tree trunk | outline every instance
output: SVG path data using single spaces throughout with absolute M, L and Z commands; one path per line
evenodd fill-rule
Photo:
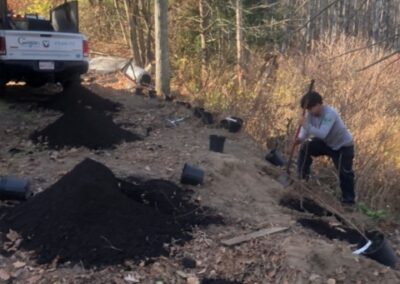
M 359 15 L 362 14 L 362 10 L 361 12 L 360 9 L 365 9 L 361 4 L 359 10 L 358 7 L 358 0 L 355 0 L 354 6 L 353 10 L 354 9 L 355 16 L 354 17 L 354 23 L 352 35 L 357 37 L 358 36 L 359 28 Z
M 119 22 L 121 30 L 124 40 L 124 41 L 128 46 L 129 44 L 128 38 L 127 36 L 125 26 L 123 20 L 123 18 L 121 14 L 119 4 L 118 5 L 119 0 L 114 0 L 114 7 L 115 7 Z
M 143 21 L 146 29 L 145 50 L 146 59 L 145 61 L 145 65 L 147 65 L 153 61 L 154 59 L 153 46 L 154 42 L 152 33 L 153 29 L 153 23 L 151 7 L 151 1 L 145 0 L 140 0 L 140 6 L 142 10 Z
M 124 0 L 125 7 L 128 20 L 128 24 L 130 36 L 130 45 L 132 52 L 133 57 L 135 64 L 142 67 L 142 65 L 139 48 L 137 38 L 137 27 L 134 21 L 134 17 L 131 10 L 132 8 L 131 2 L 128 0 Z M 137 0 L 132 0 L 135 1 Z
M 156 93 L 163 96 L 167 99 L 170 97 L 170 77 L 169 62 L 168 39 L 168 0 L 155 0 L 155 42 L 156 64 Z
M 205 0 L 199 0 L 199 4 L 200 24 L 200 32 L 201 52 L 201 82 L 203 86 L 203 84 L 207 76 L 207 52 L 206 37 L 205 32 L 206 34 L 206 14 L 205 10 L 204 3 Z
M 242 11 L 241 0 L 236 0 L 236 36 L 237 58 L 237 74 L 239 86 L 241 90 L 243 86 L 243 43 L 242 22 Z
M 313 14 L 313 3 L 312 1 L 308 1 L 307 6 L 307 22 L 306 33 L 306 48 L 307 50 L 311 48 L 312 46 L 313 37 L 312 28 L 312 21 L 311 21 Z
M 137 38 L 136 38 L 139 49 L 141 65 L 141 67 L 144 67 L 146 60 L 146 50 L 144 37 L 143 32 L 143 24 L 141 12 L 143 9 L 139 10 L 139 2 L 136 0 L 133 3 L 133 15 L 134 23 L 136 27 L 137 34 Z

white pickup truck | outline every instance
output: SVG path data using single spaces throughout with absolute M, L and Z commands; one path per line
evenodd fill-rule
M 29 85 L 36 87 L 49 82 L 60 82 L 64 87 L 73 82 L 80 80 L 80 76 L 88 71 L 88 60 L 89 52 L 88 43 L 86 37 L 79 33 L 78 24 L 78 5 L 77 1 L 67 2 L 51 11 L 50 16 L 50 20 L 46 20 L 36 15 L 25 15 L 24 17 L 12 15 L 7 6 L 7 0 L 0 0 L 0 88 L 4 87 L 9 81 L 24 81 Z

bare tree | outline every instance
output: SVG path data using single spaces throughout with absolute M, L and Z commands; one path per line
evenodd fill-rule
M 155 0 L 155 43 L 156 65 L 156 92 L 161 95 L 168 99 L 170 96 L 170 74 L 169 61 L 168 38 L 168 0 Z
M 133 14 L 133 23 L 136 27 L 136 31 L 137 37 L 136 39 L 139 50 L 139 53 L 141 66 L 144 66 L 146 62 L 146 50 L 144 37 L 143 32 L 143 28 L 142 21 L 143 17 L 142 16 L 141 9 L 139 9 L 139 4 L 137 0 L 136 0 L 132 2 Z
M 130 0 L 124 0 L 125 8 L 128 20 L 128 25 L 130 37 L 130 45 L 132 52 L 133 57 L 135 64 L 139 66 L 143 66 L 142 60 L 141 59 L 139 47 L 137 37 L 138 39 L 137 32 L 136 15 L 134 14 L 138 11 L 134 9 L 135 7 Z
M 239 88 L 243 88 L 243 42 L 242 21 L 242 5 L 241 0 L 236 0 L 236 36 L 237 58 L 237 76 L 238 78 Z
M 125 27 L 123 18 L 120 11 L 119 2 L 118 0 L 114 0 L 114 5 L 118 18 L 122 34 L 124 38 L 124 41 L 129 45 L 128 37 L 127 36 Z
M 203 83 L 207 75 L 207 51 L 206 32 L 206 22 L 207 12 L 204 10 L 206 9 L 205 4 L 205 0 L 199 0 L 199 4 L 200 24 L 200 32 L 201 52 L 201 82 Z
M 142 58 L 144 58 L 145 65 L 147 65 L 153 61 L 154 59 L 153 47 L 154 43 L 153 36 L 152 31 L 153 33 L 153 21 L 152 16 L 151 1 L 145 0 L 140 0 L 139 5 L 140 8 L 142 21 L 143 25 L 141 31 L 143 34 L 142 38 L 143 36 L 144 49 L 140 52 L 142 52 Z

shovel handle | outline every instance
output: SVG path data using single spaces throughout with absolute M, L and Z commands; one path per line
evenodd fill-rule
M 301 129 L 302 125 L 298 125 L 295 134 L 292 144 L 291 150 L 290 150 L 288 162 L 286 166 L 286 171 L 289 176 L 290 173 L 290 168 L 292 161 L 295 149 L 296 149 L 296 143 Z M 316 80 L 312 79 L 309 86 L 309 92 L 311 92 L 312 91 L 314 87 L 315 81 Z M 306 113 L 306 109 L 304 107 L 302 115 L 304 117 Z
M 289 175 L 290 173 L 290 168 L 292 161 L 295 149 L 296 149 L 296 142 L 297 140 L 302 126 L 300 124 L 297 128 L 292 145 L 289 155 L 288 163 L 287 163 L 286 167 L 286 171 Z M 305 114 L 305 111 L 303 111 L 303 118 Z

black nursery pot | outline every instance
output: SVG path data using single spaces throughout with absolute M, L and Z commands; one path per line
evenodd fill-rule
M 202 120 L 204 124 L 213 124 L 214 120 L 213 115 L 209 112 L 204 112 L 202 115 Z
M 28 180 L 27 179 L 12 177 L 0 177 L 0 199 L 7 200 L 22 200 L 20 201 L 27 200 L 31 195 L 32 197 L 32 193 L 30 190 L 30 184 Z
M 229 117 L 231 118 L 227 118 L 228 124 L 228 128 L 229 132 L 234 133 L 236 133 L 240 131 L 242 127 L 243 123 L 243 120 L 241 118 L 235 117 Z
M 226 138 L 223 136 L 214 135 L 210 135 L 209 138 L 209 150 L 214 152 L 223 153 L 224 149 L 224 145 Z
M 382 233 L 378 231 L 367 232 L 366 236 L 372 242 L 371 246 L 362 254 L 382 264 L 390 267 L 395 268 L 398 262 L 398 258 L 394 250 L 388 241 Z M 360 244 L 360 247 L 366 244 Z
M 202 184 L 204 179 L 204 171 L 200 169 L 195 167 L 188 164 L 185 164 L 182 172 L 181 179 L 181 183 L 183 184 L 196 185 Z
M 268 152 L 265 158 L 265 160 L 276 166 L 284 166 L 285 164 L 285 160 L 284 160 L 282 155 L 280 151 L 274 149 Z
M 198 118 L 202 118 L 203 117 L 203 113 L 205 112 L 204 108 L 196 107 L 195 107 L 193 111 L 194 116 Z

